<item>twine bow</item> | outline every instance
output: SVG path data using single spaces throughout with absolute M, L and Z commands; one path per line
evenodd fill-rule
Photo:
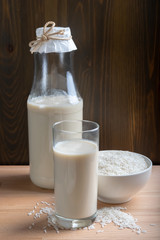
M 55 27 L 55 23 L 52 21 L 50 21 L 46 23 L 43 28 L 43 33 L 41 37 L 37 37 L 36 40 L 34 40 L 29 43 L 29 47 L 31 47 L 32 48 L 31 53 L 35 52 L 40 48 L 43 43 L 44 42 L 50 40 L 50 39 L 55 40 L 69 40 L 73 37 L 72 36 L 63 38 L 55 36 L 56 35 L 64 35 L 65 29 L 63 29 L 53 33 L 50 33 L 53 29 Z M 47 31 L 47 27 L 50 25 L 51 25 L 48 30 Z

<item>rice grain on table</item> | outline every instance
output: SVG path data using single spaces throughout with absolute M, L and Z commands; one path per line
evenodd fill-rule
M 130 229 L 138 234 L 148 232 L 145 230 L 141 230 L 140 226 L 136 224 L 137 221 L 131 214 L 123 212 L 127 209 L 124 207 L 106 207 L 104 208 L 98 209 L 97 214 L 97 216 L 94 223 L 91 225 L 87 227 L 81 228 L 84 230 L 95 230 L 95 224 L 98 223 L 101 225 L 101 229 L 97 230 L 96 233 L 101 233 L 104 231 L 104 227 L 111 223 L 112 222 L 117 226 L 119 230 L 126 228 Z M 39 220 L 37 219 L 41 217 L 41 215 L 46 214 L 47 216 L 46 221 L 47 219 L 47 225 L 45 225 L 42 229 L 46 234 L 47 232 L 47 228 L 51 228 L 52 227 L 55 229 L 56 233 L 60 233 L 60 230 L 65 228 L 61 228 L 58 224 L 55 216 L 55 212 L 54 208 L 50 207 L 42 207 L 44 208 L 39 207 L 39 213 L 37 208 L 36 210 L 38 212 L 36 212 L 31 211 L 28 215 L 33 215 L 34 219 Z M 33 228 L 35 223 L 32 223 L 29 227 L 30 231 Z M 79 230 L 77 229 L 69 229 L 72 230 Z

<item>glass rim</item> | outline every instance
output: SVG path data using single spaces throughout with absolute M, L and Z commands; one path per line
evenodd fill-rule
M 78 133 L 93 132 L 99 130 L 99 124 L 93 121 L 87 120 L 61 120 L 63 121 L 59 121 L 53 124 L 52 129 L 56 131 L 59 131 L 65 133 Z M 61 129 L 57 130 L 56 129 L 55 127 L 63 123 L 68 123 L 66 122 L 70 123 L 74 123 L 78 122 L 85 123 L 91 123 L 95 125 L 95 127 L 91 129 L 86 130 L 76 131 L 65 130 Z

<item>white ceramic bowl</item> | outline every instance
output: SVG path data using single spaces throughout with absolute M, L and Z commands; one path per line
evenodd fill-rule
M 151 174 L 152 166 L 152 161 L 148 158 L 147 157 L 137 153 L 134 153 L 144 158 L 148 166 L 148 168 L 136 174 L 127 175 L 119 176 L 112 176 L 98 175 L 98 199 L 103 202 L 115 204 L 122 203 L 126 202 L 132 199 L 134 195 L 144 187 L 148 180 Z M 111 152 L 116 152 L 118 151 L 114 150 Z M 107 151 L 100 151 L 103 152 L 109 152 Z

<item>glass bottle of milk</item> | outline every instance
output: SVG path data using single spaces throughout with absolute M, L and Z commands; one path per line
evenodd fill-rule
M 66 120 L 82 120 L 83 116 L 83 101 L 77 89 L 73 75 L 73 52 L 76 48 L 72 39 L 68 40 L 63 40 L 51 39 L 41 44 L 39 48 L 35 50 L 34 45 L 31 49 L 34 54 L 34 79 L 32 88 L 27 102 L 28 114 L 29 149 L 30 171 L 30 177 L 33 183 L 38 186 L 43 188 L 54 189 L 54 179 L 53 172 L 54 174 L 52 142 L 52 127 L 55 122 Z M 43 34 L 44 28 L 38 28 L 36 31 L 37 36 L 42 36 Z M 54 27 L 49 31 L 54 33 L 54 37 L 56 36 L 55 32 L 62 28 Z M 70 35 L 70 28 L 64 28 L 66 31 L 65 36 Z

